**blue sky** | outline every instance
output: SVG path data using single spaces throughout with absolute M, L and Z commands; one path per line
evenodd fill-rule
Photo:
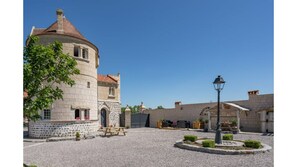
M 273 0 L 243 0 L 239 1 L 229 0 L 190 0 L 186 1 L 178 0 L 127 0 L 123 1 L 109 0 L 85 1 L 57 0 L 46 1 L 32 0 L 25 0 L 24 5 L 24 41 L 30 32 L 33 25 L 38 28 L 45 28 L 51 25 L 56 19 L 55 11 L 59 8 L 63 9 L 66 17 L 85 37 L 100 49 L 100 65 L 97 73 L 106 74 L 114 74 L 121 73 L 121 91 L 122 105 L 136 105 L 143 101 L 145 106 L 154 108 L 160 105 L 167 107 L 173 107 L 175 101 L 182 101 L 183 104 L 216 101 L 217 95 L 212 84 L 217 75 L 222 75 L 226 82 L 225 87 L 221 94 L 221 100 L 242 100 L 247 99 L 247 91 L 257 89 L 262 94 L 273 93 Z

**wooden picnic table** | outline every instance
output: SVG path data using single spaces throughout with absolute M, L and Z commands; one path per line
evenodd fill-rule
M 126 130 L 125 132 L 124 127 L 106 127 L 106 129 L 104 131 L 104 136 L 108 135 L 106 134 L 115 135 L 119 135 L 120 131 L 121 133 L 122 131 L 123 135 L 126 135 Z

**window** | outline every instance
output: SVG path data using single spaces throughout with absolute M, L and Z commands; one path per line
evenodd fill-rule
M 86 109 L 84 113 L 84 116 L 85 120 L 89 120 L 89 110 Z
M 83 60 L 88 60 L 88 49 L 76 44 L 74 44 L 73 56 L 79 58 L 81 59 L 79 60 L 85 59 Z
M 75 118 L 76 120 L 80 120 L 80 113 L 79 109 L 76 109 L 75 112 Z
M 74 48 L 74 55 L 75 57 L 79 57 L 79 48 L 80 47 L 76 46 Z
M 115 91 L 114 87 L 110 87 L 109 90 L 109 96 L 115 96 Z
M 88 59 L 88 50 L 85 48 L 83 48 L 82 51 L 82 56 L 84 59 Z
M 87 82 L 87 88 L 90 88 L 90 82 Z
M 44 115 L 43 119 L 48 120 L 52 119 L 51 118 L 51 111 L 49 109 L 45 109 L 44 112 L 43 117 Z

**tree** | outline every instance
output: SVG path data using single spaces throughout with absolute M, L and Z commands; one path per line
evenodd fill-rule
M 139 111 L 139 107 L 141 106 L 137 105 L 135 105 L 133 106 L 131 111 L 133 112 L 131 113 L 138 113 Z
M 121 107 L 121 113 L 124 113 L 126 108 L 127 107 Z
M 24 47 L 23 62 L 24 60 L 23 69 L 23 76 L 24 74 L 23 83 L 23 91 L 29 95 L 25 98 L 24 97 L 23 112 L 24 116 L 30 120 L 36 121 L 40 116 L 38 113 L 38 111 L 48 108 L 54 101 L 59 99 L 63 99 L 63 91 L 57 86 L 60 84 L 64 84 L 72 86 L 76 83 L 74 80 L 70 78 L 72 74 L 73 75 L 81 73 L 76 67 L 77 63 L 72 57 L 67 54 L 63 54 L 62 49 L 62 43 L 56 41 L 53 43 L 48 45 L 44 45 L 38 44 L 39 38 L 35 36 L 30 36 L 26 47 Z
M 157 109 L 164 109 L 162 105 L 158 106 L 157 105 Z

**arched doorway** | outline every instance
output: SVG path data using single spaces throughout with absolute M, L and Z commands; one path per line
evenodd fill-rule
M 107 112 L 104 108 L 102 109 L 101 110 L 101 125 L 102 127 L 106 127 L 107 123 Z

